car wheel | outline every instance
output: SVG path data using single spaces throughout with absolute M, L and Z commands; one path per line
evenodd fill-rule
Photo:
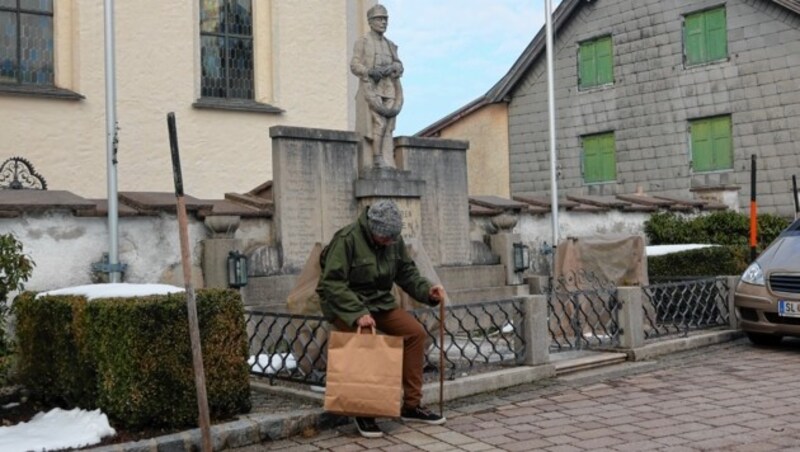
M 746 334 L 749 340 L 754 344 L 760 346 L 774 346 L 779 344 L 782 339 L 782 335 L 774 335 L 770 334 L 760 333 L 747 332 Z

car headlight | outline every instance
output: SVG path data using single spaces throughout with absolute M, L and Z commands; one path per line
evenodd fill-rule
M 754 262 L 745 270 L 741 278 L 741 281 L 749 284 L 763 286 L 765 285 L 764 275 L 761 266 L 757 263 Z

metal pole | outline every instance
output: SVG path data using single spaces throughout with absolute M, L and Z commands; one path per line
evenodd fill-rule
M 757 202 L 756 198 L 757 194 L 756 186 L 757 174 L 757 166 L 755 154 L 751 154 L 751 186 L 750 209 L 750 238 L 749 242 L 750 246 L 750 261 L 755 261 L 756 257 L 757 235 Z
M 106 135 L 107 173 L 108 230 L 109 240 L 108 262 L 109 266 L 109 281 L 113 283 L 120 282 L 118 242 L 118 205 L 117 182 L 117 142 L 116 95 L 115 70 L 115 42 L 114 19 L 114 0 L 105 0 L 104 5 L 105 27 L 105 67 Z
M 444 378 L 444 365 L 445 361 L 444 342 L 445 318 L 445 303 L 448 297 L 444 297 L 439 304 L 439 379 L 439 403 L 440 415 L 444 418 L 444 398 L 443 394 Z
M 793 197 L 795 209 L 795 220 L 797 219 L 800 214 L 800 202 L 798 201 L 797 182 L 796 175 L 793 175 L 792 178 Z
M 555 256 L 555 250 L 558 244 L 559 237 L 557 174 L 556 131 L 555 102 L 554 89 L 554 70 L 553 66 L 554 54 L 552 14 L 552 0 L 545 0 L 546 26 L 546 56 L 547 62 L 548 96 L 549 134 L 550 154 L 550 180 L 553 253 Z M 555 258 L 553 255 L 553 265 L 555 265 Z
M 178 145 L 176 125 L 174 113 L 170 112 L 167 116 L 169 139 L 171 151 L 176 199 L 176 206 L 179 228 L 179 234 L 181 250 L 181 257 L 186 295 L 193 368 L 195 380 L 202 445 L 202 452 L 212 452 L 212 445 L 210 430 L 210 419 L 200 337 L 198 317 L 194 290 L 191 278 L 191 261 L 188 230 L 188 220 L 186 210 Z

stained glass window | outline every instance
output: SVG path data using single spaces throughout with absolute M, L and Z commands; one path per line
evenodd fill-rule
M 201 78 L 201 97 L 241 99 L 254 99 L 252 0 L 200 0 Z
M 8 83 L 34 85 L 54 85 L 54 79 L 53 0 L 0 0 L 0 83 Z

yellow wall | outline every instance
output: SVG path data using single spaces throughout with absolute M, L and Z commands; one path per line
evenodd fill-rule
M 442 129 L 440 133 L 441 138 L 468 140 L 470 144 L 467 153 L 469 195 L 494 195 L 509 198 L 510 192 L 508 138 L 508 111 L 506 102 L 488 105 L 460 119 L 453 124 Z
M 354 39 L 367 29 L 365 13 L 375 0 L 254 0 L 257 99 L 285 110 L 281 115 L 192 108 L 200 93 L 199 1 L 136 0 L 116 2 L 116 51 L 117 117 L 119 125 L 118 184 L 120 191 L 173 191 L 173 185 L 165 115 L 172 110 L 176 115 L 186 193 L 203 198 L 221 198 L 225 192 L 244 192 L 272 178 L 269 126 L 286 125 L 347 130 L 354 129 L 353 103 L 356 89 L 348 69 Z M 107 195 L 106 180 L 104 44 L 103 0 L 57 0 L 55 13 L 56 85 L 80 93 L 86 99 L 73 101 L 0 94 L 0 161 L 17 154 L 29 159 L 46 179 L 50 189 L 68 190 L 82 196 L 103 198 Z

